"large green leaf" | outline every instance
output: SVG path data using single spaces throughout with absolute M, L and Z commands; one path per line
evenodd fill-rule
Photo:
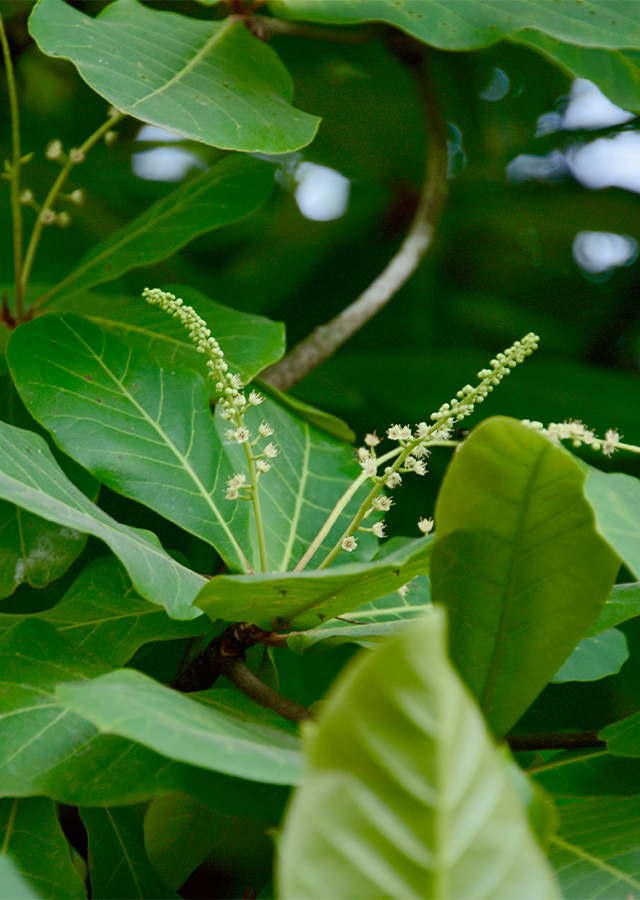
M 610 100 L 625 110 L 640 111 L 640 55 L 635 51 L 623 51 L 605 50 L 573 45 L 556 40 L 547 34 L 528 31 L 525 36 L 519 34 L 512 39 L 516 42 L 539 52 L 551 60 L 572 76 L 587 79 L 595 83 Z
M 53 900 L 78 900 L 87 896 L 85 888 L 72 864 L 69 846 L 58 821 L 54 803 L 45 797 L 28 798 L 6 798 L 0 800 L 0 841 L 4 853 L 8 853 L 27 880 L 38 892 L 41 897 Z
M 431 607 L 429 576 L 423 575 L 415 578 L 410 585 L 408 594 L 404 596 L 398 591 L 374 600 L 356 609 L 345 618 L 332 619 L 318 627 L 310 630 L 292 633 L 287 639 L 287 645 L 295 652 L 301 653 L 306 649 L 320 645 L 327 649 L 348 642 L 356 642 L 364 646 L 370 646 L 371 642 L 378 642 L 392 636 L 414 619 L 429 612 Z
M 640 482 L 637 478 L 619 473 L 608 474 L 594 468 L 585 466 L 587 472 L 584 493 L 594 512 L 598 531 L 613 548 L 636 579 L 640 579 Z
M 104 733 L 117 734 L 148 747 L 169 758 L 243 778 L 279 784 L 291 784 L 297 781 L 300 773 L 301 759 L 297 738 L 278 715 L 231 691 L 203 692 L 200 702 L 170 689 L 131 669 L 122 669 L 83 683 L 59 684 L 55 696 L 64 706 L 94 724 Z
M 83 294 L 79 296 L 54 300 L 48 311 L 82 313 L 102 329 L 123 336 L 129 344 L 144 351 L 148 358 L 155 359 L 166 368 L 189 366 L 205 377 L 208 390 L 212 393 L 214 389 L 203 356 L 199 354 L 184 327 L 164 311 L 143 301 L 140 297 L 108 294 Z M 231 371 L 239 373 L 247 384 L 263 369 L 280 359 L 285 349 L 285 326 L 261 316 L 243 313 L 213 301 L 191 286 L 170 284 L 162 288 L 181 298 L 194 309 L 209 325 L 216 339 L 222 348 Z
M 573 802 L 561 807 L 561 828 L 557 837 L 553 838 L 549 858 L 556 871 L 566 900 L 587 900 L 604 898 L 624 900 L 640 894 L 640 797 L 626 798 L 599 798 Z
M 640 615 L 640 582 L 615 585 L 598 619 L 588 632 L 588 636 L 593 636 L 601 633 L 614 626 Z
M 260 161 L 247 156 L 230 156 L 218 162 L 209 169 L 191 178 L 157 202 L 136 219 L 114 232 L 92 249 L 77 263 L 68 276 L 44 297 L 69 296 L 85 292 L 93 286 L 116 279 L 129 270 L 150 265 L 171 256 L 196 237 L 218 227 L 238 221 L 253 212 L 266 200 L 273 186 L 273 168 Z
M 234 808 L 238 814 L 273 824 L 278 822 L 286 797 L 286 791 L 276 785 L 244 780 L 170 760 L 138 744 L 114 735 L 104 735 L 92 724 L 58 703 L 54 694 L 56 685 L 61 681 L 83 680 L 105 672 L 109 666 L 80 649 L 69 639 L 57 633 L 48 623 L 32 620 L 19 624 L 0 637 L 0 796 L 43 794 L 70 805 L 113 806 L 145 802 L 170 790 L 183 792 L 220 811 Z
M 283 18 L 343 25 L 375 21 L 383 22 L 401 29 L 427 43 L 445 50 L 469 50 L 487 46 L 524 29 L 540 31 L 566 42 L 583 46 L 617 48 L 640 47 L 640 12 L 636 5 L 623 0 L 592 0 L 588 2 L 550 2 L 543 0 L 448 0 L 405 0 L 399 3 L 392 0 L 278 0 L 270 0 L 269 6 L 276 15 Z
M 622 632 L 615 627 L 594 636 L 583 639 L 576 647 L 570 656 L 552 679 L 552 683 L 562 683 L 570 681 L 594 681 L 619 672 L 622 666 L 629 656 L 626 638 Z
M 267 628 L 284 626 L 293 620 L 298 628 L 309 628 L 385 596 L 418 576 L 428 572 L 433 543 L 431 538 L 419 538 L 382 560 L 368 563 L 354 563 L 334 566 L 318 571 L 309 570 L 298 573 L 271 573 L 246 576 L 224 575 L 215 576 L 207 582 L 194 602 L 212 618 L 253 622 Z
M 577 751 L 568 751 L 556 754 L 550 760 L 536 762 L 526 770 L 554 797 L 586 797 L 615 795 L 620 796 L 637 795 L 640 781 L 640 760 L 615 756 L 602 747 Z
M 50 431 L 61 448 L 113 489 L 148 506 L 212 544 L 234 568 L 247 569 L 240 542 L 246 542 L 249 512 L 246 504 L 235 504 L 224 500 L 225 480 L 233 473 L 221 443 L 217 438 L 202 379 L 189 370 L 165 370 L 148 361 L 145 354 L 81 317 L 71 314 L 46 316 L 17 328 L 9 344 L 9 363 L 17 387 L 28 410 Z
M 5 501 L 0 501 L 0 597 L 8 597 L 22 582 L 41 589 L 62 575 L 83 550 L 87 540 L 87 535 L 44 519 Z M 7 373 L 0 377 L 0 419 L 9 424 L 46 434 L 27 412 Z M 100 485 L 87 471 L 55 448 L 53 452 L 58 455 L 58 461 L 67 476 L 87 497 L 96 501 Z
M 129 807 L 96 809 L 82 808 L 80 814 L 88 834 L 88 862 L 92 900 L 155 900 L 159 898 L 178 898 L 177 894 L 169 888 L 150 862 L 145 851 L 142 821 L 138 811 Z
M 189 619 L 199 616 L 199 611 L 192 606 L 193 599 L 206 579 L 182 566 L 165 552 L 153 535 L 119 524 L 84 496 L 65 476 L 54 460 L 44 440 L 36 435 L 0 422 L 0 497 L 44 518 L 80 532 L 92 534 L 105 542 L 122 562 L 138 592 L 146 599 L 163 606 L 174 618 Z
M 185 622 L 169 618 L 164 610 L 141 598 L 134 589 L 125 571 L 115 558 L 110 556 L 98 559 L 88 565 L 81 573 L 58 604 L 45 612 L 24 616 L 12 614 L 0 614 L 0 634 L 24 619 L 40 619 L 53 625 L 59 633 L 67 636 L 79 647 L 102 658 L 114 667 L 124 665 L 144 643 L 205 634 L 213 625 L 205 615 Z
M 640 758 L 640 713 L 636 713 L 619 721 L 612 723 L 600 731 L 598 737 L 607 742 L 607 748 L 610 753 L 618 756 Z
M 272 440 L 279 447 L 279 455 L 274 459 L 271 471 L 260 478 L 260 501 L 266 537 L 269 572 L 284 572 L 297 564 L 344 493 L 363 472 L 356 461 L 352 446 L 333 438 L 270 399 L 266 398 L 260 407 L 249 411 L 246 424 L 255 436 L 261 419 L 266 420 L 274 429 Z M 361 486 L 339 517 L 310 561 L 309 566 L 317 566 L 345 531 L 370 489 L 368 483 Z M 228 456 L 235 471 L 242 472 L 246 467 L 245 451 L 236 443 L 224 442 Z M 371 534 L 362 533 L 358 536 L 359 551 L 366 547 L 372 556 L 379 544 Z M 216 425 L 221 442 L 229 423 L 216 415 Z M 259 557 L 254 534 L 252 563 L 257 570 Z M 343 553 L 339 561 L 348 560 L 348 554 Z M 376 521 L 373 515 L 365 524 Z
M 596 531 L 591 508 L 583 496 L 584 471 L 568 452 L 515 420 L 494 417 L 483 422 L 466 440 L 450 464 L 436 506 L 437 536 L 431 570 L 433 599 L 446 605 L 450 614 L 451 656 L 479 701 L 491 726 L 501 738 L 553 677 L 599 614 L 612 588 L 620 561 Z
M 444 612 L 434 608 L 431 614 L 383 646 L 358 657 L 334 686 L 318 724 L 304 731 L 304 742 L 308 768 L 302 785 L 295 794 L 280 841 L 279 883 L 282 900 L 309 898 L 434 898 L 557 898 L 561 893 L 529 827 L 526 811 L 514 785 L 506 758 L 493 746 L 480 713 L 446 656 Z
M 43 53 L 71 60 L 87 84 L 123 112 L 191 139 L 222 148 L 252 152 L 285 153 L 307 145 L 314 137 L 320 120 L 289 105 L 293 90 L 290 76 L 273 49 L 249 33 L 243 22 L 232 16 L 221 22 L 193 19 L 180 14 L 152 9 L 132 0 L 115 0 L 93 20 L 61 0 L 44 0 L 36 5 L 29 19 L 29 29 Z

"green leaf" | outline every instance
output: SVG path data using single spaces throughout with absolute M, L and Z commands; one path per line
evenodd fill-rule
M 67 636 L 79 647 L 100 657 L 113 666 L 120 666 L 129 661 L 140 647 L 147 642 L 168 640 L 205 634 L 213 627 L 206 615 L 187 621 L 171 619 L 164 610 L 141 598 L 134 589 L 125 571 L 114 557 L 101 557 L 89 564 L 81 573 L 59 603 L 51 609 L 41 613 L 24 616 L 0 613 L 0 633 L 5 631 L 24 619 L 38 619 L 51 623 L 59 633 Z
M 605 50 L 576 46 L 558 41 L 544 33 L 528 31 L 525 37 L 518 35 L 512 38 L 514 42 L 539 52 L 558 65 L 571 76 L 587 79 L 596 84 L 605 95 L 615 104 L 626 110 L 640 111 L 640 57 L 636 51 L 623 51 Z
M 71 297 L 52 301 L 49 311 L 87 313 L 86 317 L 102 329 L 124 337 L 128 344 L 141 350 L 167 368 L 187 366 L 199 372 L 203 377 L 210 393 L 214 390 L 203 355 L 198 353 L 185 328 L 165 312 L 137 298 L 125 295 L 98 294 Z M 285 349 L 285 326 L 261 316 L 243 313 L 213 301 L 192 287 L 171 284 L 162 288 L 181 298 L 209 323 L 216 339 L 222 348 L 231 371 L 239 373 L 245 383 L 251 382 L 260 371 L 280 359 Z
M 356 642 L 364 646 L 371 646 L 371 642 L 378 642 L 397 633 L 415 618 L 429 613 L 431 609 L 430 587 L 428 575 L 417 576 L 411 583 L 408 594 L 404 597 L 397 591 L 372 601 L 354 610 L 347 619 L 333 619 L 316 628 L 291 634 L 287 639 L 287 644 L 294 652 L 301 653 L 310 648 L 321 645 L 322 649 L 328 649 L 347 642 Z
M 58 703 L 53 693 L 59 681 L 83 680 L 107 671 L 107 665 L 79 648 L 45 622 L 30 620 L 19 624 L 0 637 L 0 715 L 3 723 L 0 732 L 0 796 L 43 794 L 70 805 L 113 806 L 144 802 L 169 791 L 186 793 L 222 812 L 232 807 L 238 814 L 271 824 L 279 822 L 288 791 L 276 785 L 242 780 L 205 769 L 172 761 L 140 745 L 118 736 L 101 734 L 96 726 Z
M 86 546 L 87 536 L 67 527 L 55 524 L 4 501 L 0 501 L 0 597 L 4 598 L 13 593 L 21 583 L 25 583 L 37 588 L 42 588 L 62 575 Z M 9 377 L 6 373 L 0 377 L 0 418 L 7 423 L 23 428 L 44 432 L 27 412 Z M 99 490 L 99 485 L 93 477 L 68 457 L 58 452 L 58 461 L 66 475 L 86 496 L 95 501 Z
M 616 628 L 612 628 L 597 635 L 583 639 L 576 647 L 571 655 L 552 679 L 552 683 L 563 683 L 573 681 L 594 681 L 619 672 L 623 664 L 629 657 L 626 636 Z
M 42 900 L 42 897 L 35 891 L 27 880 L 22 875 L 10 857 L 4 853 L 0 853 L 0 900 Z
M 598 619 L 586 635 L 589 637 L 599 634 L 614 626 L 640 615 L 640 583 L 616 584 Z
M 273 628 L 275 619 L 279 628 L 294 620 L 298 628 L 313 628 L 316 624 L 360 607 L 390 593 L 418 576 L 428 572 L 433 543 L 430 538 L 419 538 L 379 562 L 345 564 L 318 571 L 308 570 L 298 573 L 271 573 L 246 576 L 224 575 L 215 576 L 206 583 L 195 602 L 213 619 L 254 622 L 262 627 Z
M 196 618 L 201 612 L 192 606 L 194 597 L 205 579 L 172 559 L 158 543 L 152 543 L 144 537 L 142 532 L 118 523 L 87 499 L 64 475 L 55 462 L 45 442 L 36 435 L 0 422 L 0 497 L 47 519 L 81 532 L 92 534 L 105 542 L 122 562 L 140 595 L 154 603 L 164 606 L 172 617 L 182 619 Z
M 605 897 L 626 900 L 640 892 L 640 849 L 640 797 L 627 798 L 599 798 L 573 802 L 561 807 L 561 828 L 558 836 L 553 839 L 549 859 L 555 869 L 566 900 L 588 900 Z
M 637 795 L 640 781 L 640 760 L 615 756 L 600 747 L 578 751 L 569 751 L 557 754 L 547 761 L 532 766 L 527 770 L 534 779 L 556 798 L 573 797 L 587 797 L 613 795 Z
M 189 370 L 163 370 L 147 360 L 145 354 L 82 318 L 71 313 L 64 316 L 45 316 L 16 329 L 9 344 L 9 363 L 17 387 L 28 410 L 49 430 L 60 447 L 114 490 L 148 506 L 214 546 L 233 568 L 247 569 L 240 541 L 247 529 L 249 511 L 245 504 L 234 504 L 224 500 L 225 480 L 233 473 L 215 430 L 202 379 Z
M 607 742 L 607 748 L 609 752 L 617 756 L 640 758 L 640 713 L 636 713 L 621 720 L 607 726 L 599 732 L 598 738 Z
M 88 895 L 72 864 L 69 846 L 58 821 L 54 803 L 45 797 L 32 797 L 22 799 L 10 798 L 0 799 L 0 839 L 4 853 L 8 853 L 24 877 L 37 891 L 40 897 L 55 900 L 84 898 Z
M 152 9 L 132 0 L 119 0 L 110 4 L 93 20 L 61 0 L 44 0 L 36 5 L 29 19 L 29 30 L 44 54 L 70 59 L 90 86 L 122 112 L 185 137 L 226 149 L 274 154 L 293 151 L 311 142 L 317 130 L 320 120 L 289 105 L 293 90 L 291 77 L 272 48 L 249 33 L 243 21 L 232 16 L 221 22 L 194 19 L 180 14 Z
M 342 25 L 379 21 L 392 25 L 435 47 L 448 50 L 467 50 L 488 46 L 522 29 L 538 30 L 569 43 L 590 47 L 640 47 L 640 13 L 635 5 L 617 0 L 592 0 L 588 3 L 550 3 L 544 0 L 462 0 L 405 0 L 401 3 L 386 0 L 270 0 L 269 7 L 277 17 Z
M 145 848 L 142 823 L 139 813 L 130 807 L 97 809 L 81 808 L 80 814 L 88 835 L 88 861 L 92 900 L 156 900 L 160 898 L 178 898 L 154 868 L 147 856 Z
M 591 508 L 583 496 L 584 470 L 566 450 L 513 419 L 495 418 L 484 421 L 465 441 L 453 459 L 442 484 L 435 515 L 438 530 L 431 570 L 432 598 L 449 608 L 451 655 L 499 738 L 505 735 L 559 669 L 597 617 L 611 590 L 620 561 L 595 530 Z
M 265 399 L 258 409 L 250 410 L 246 420 L 249 429 L 255 435 L 261 420 L 266 420 L 274 429 L 273 441 L 280 448 L 271 470 L 260 479 L 260 501 L 266 537 L 268 567 L 271 572 L 284 572 L 297 564 L 344 493 L 362 473 L 351 446 L 330 437 L 270 399 Z M 360 487 L 310 561 L 309 566 L 318 566 L 349 525 L 371 487 L 365 484 Z M 246 471 L 246 458 L 244 449 L 236 443 L 226 441 L 224 435 L 229 426 L 220 416 L 216 416 L 216 428 L 235 472 Z M 373 554 L 379 543 L 371 534 L 358 534 L 359 551 L 366 547 Z M 259 569 L 259 557 L 256 538 L 254 533 L 252 561 L 255 569 Z M 376 520 L 373 516 L 366 524 Z
M 104 733 L 120 735 L 148 747 L 169 758 L 238 777 L 278 784 L 292 784 L 298 780 L 301 762 L 297 739 L 277 714 L 258 706 L 243 696 L 231 691 L 205 692 L 199 696 L 203 703 L 181 694 L 131 669 L 122 669 L 81 684 L 60 684 L 56 689 L 56 698 L 66 707 L 94 724 Z
M 149 805 L 144 820 L 144 839 L 149 858 L 158 872 L 174 890 L 178 890 L 190 875 L 209 855 L 217 840 L 216 827 L 219 823 L 220 815 L 193 798 L 183 794 L 173 793 L 158 798 Z
M 157 202 L 130 223 L 112 233 L 83 256 L 66 278 L 43 297 L 50 298 L 83 294 L 93 286 L 116 279 L 131 269 L 147 266 L 169 257 L 198 236 L 218 227 L 242 220 L 265 202 L 273 187 L 273 168 L 258 160 L 242 156 L 230 156 L 219 161 L 208 170 L 191 178 Z
M 283 898 L 430 898 L 556 898 L 560 896 L 554 877 L 530 830 L 526 809 L 513 782 L 507 759 L 493 746 L 481 714 L 445 655 L 445 613 L 435 607 L 432 613 L 383 646 L 360 656 L 340 677 L 330 695 L 318 724 L 306 729 L 303 736 L 308 768 L 302 785 L 294 795 L 279 845 L 279 895 Z
M 585 484 L 584 493 L 594 512 L 598 531 L 611 546 L 636 578 L 640 580 L 640 480 L 631 476 L 618 473 L 608 474 L 585 465 L 587 476 Z

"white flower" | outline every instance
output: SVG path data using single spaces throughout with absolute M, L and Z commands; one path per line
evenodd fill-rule
M 386 486 L 392 489 L 398 486 L 402 483 L 402 479 L 400 475 L 396 472 L 392 471 L 391 467 L 387 467 L 385 470 L 385 482 Z
M 258 429 L 260 436 L 265 437 L 269 437 L 274 433 L 274 429 L 267 423 L 263 421 Z
M 410 583 L 406 583 L 408 584 L 403 585 L 397 589 L 397 593 L 404 599 L 407 595 L 409 593 L 410 587 Z
M 60 140 L 51 141 L 45 150 L 45 155 L 47 159 L 55 161 L 60 160 L 62 156 L 63 152 L 63 148 L 62 144 Z
M 269 458 L 274 458 L 278 455 L 278 451 L 277 447 L 273 443 L 269 443 L 264 449 L 264 455 Z
M 238 489 L 234 487 L 228 487 L 225 495 L 225 499 L 230 500 L 234 500 L 238 499 L 239 495 Z
M 375 537 L 380 538 L 385 538 L 385 530 L 386 524 L 382 521 L 374 524 L 372 528 L 372 532 Z
M 359 447 L 356 451 L 358 461 L 361 465 L 372 457 L 369 451 L 366 447 Z
M 602 444 L 602 453 L 610 457 L 616 449 L 616 445 L 620 442 L 620 436 L 616 430 L 609 429 L 606 433 L 605 440 Z
M 407 426 L 394 425 L 387 429 L 387 434 L 390 440 L 410 440 L 412 437 L 411 427 Z
M 356 539 L 352 536 L 347 537 L 343 538 L 341 546 L 346 552 L 351 552 L 357 547 L 357 543 Z
M 380 443 L 380 439 L 377 435 L 375 431 L 373 433 L 369 433 L 365 435 L 364 441 L 367 446 L 371 448 L 375 447 Z
M 256 463 L 256 467 L 257 471 L 261 473 L 265 473 L 269 471 L 272 467 L 270 463 L 263 459 L 259 459 Z
M 372 509 L 380 511 L 389 511 L 394 502 L 391 498 L 383 495 L 378 495 L 372 502 Z
M 433 518 L 427 518 L 421 517 L 418 522 L 418 527 L 421 532 L 426 535 L 432 530 L 434 526 L 434 522 Z
M 249 397 L 249 404 L 255 406 L 260 405 L 264 401 L 264 397 L 262 397 L 256 390 L 252 390 Z
M 234 475 L 229 477 L 227 481 L 227 487 L 231 489 L 238 488 L 246 485 L 246 477 L 245 473 L 235 473 Z
M 362 467 L 364 474 L 368 477 L 374 477 L 377 472 L 377 462 L 374 458 L 370 458 L 360 463 Z

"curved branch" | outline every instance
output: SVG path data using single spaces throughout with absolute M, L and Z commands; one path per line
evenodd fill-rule
M 285 718 L 296 722 L 312 719 L 313 715 L 308 708 L 280 694 L 268 686 L 253 674 L 242 659 L 238 657 L 228 657 L 221 662 L 220 673 L 239 688 L 244 694 L 258 704 L 276 712 Z
M 359 297 L 328 323 L 318 327 L 281 360 L 261 373 L 261 378 L 282 391 L 286 391 L 332 355 L 388 303 L 413 274 L 430 246 L 447 191 L 447 169 L 448 159 L 445 124 L 423 60 L 419 68 L 419 83 L 424 102 L 426 122 L 428 162 L 417 208 L 410 226 L 397 252 L 380 275 L 371 283 Z

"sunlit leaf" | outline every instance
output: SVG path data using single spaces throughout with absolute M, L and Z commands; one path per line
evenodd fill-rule
M 189 619 L 197 617 L 199 611 L 192 606 L 193 599 L 204 581 L 203 577 L 179 564 L 164 551 L 158 541 L 152 543 L 153 536 L 118 523 L 85 497 L 65 476 L 54 460 L 44 440 L 36 435 L 0 422 L 0 497 L 42 517 L 80 532 L 92 534 L 104 541 L 122 562 L 137 590 L 146 599 L 163 606 L 175 618 Z
M 298 573 L 271 573 L 247 576 L 219 575 L 208 581 L 194 602 L 212 618 L 253 622 L 267 628 L 273 627 L 275 620 L 280 626 L 293 621 L 296 628 L 312 628 L 319 622 L 327 621 L 385 596 L 418 576 L 428 572 L 433 542 L 430 538 L 419 538 L 382 560 L 368 563 L 356 563 L 334 566 L 319 571 L 309 570 Z
M 9 362 L 16 385 L 30 413 L 49 430 L 62 449 L 115 491 L 145 504 L 213 545 L 236 568 L 247 569 L 239 541 L 245 541 L 249 511 L 245 505 L 224 501 L 225 480 L 234 472 L 216 435 L 202 379 L 188 370 L 164 370 L 146 359 L 145 354 L 77 315 L 44 316 L 16 329 L 9 345 Z
M 292 80 L 273 49 L 248 32 L 243 22 L 231 17 L 221 22 L 194 19 L 180 14 L 148 8 L 135 0 L 119 0 L 106 6 L 94 20 L 61 0 L 46 0 L 37 4 L 29 20 L 30 31 L 43 53 L 72 60 L 84 80 L 111 104 L 129 115 L 189 138 L 221 148 L 264 153 L 285 153 L 306 145 L 314 138 L 320 119 L 291 107 Z
M 441 489 L 435 515 L 438 530 L 431 570 L 433 600 L 444 603 L 449 610 L 452 658 L 479 701 L 497 736 L 503 736 L 553 677 L 600 613 L 612 587 L 620 561 L 596 531 L 592 512 L 582 493 L 585 476 L 581 467 L 567 451 L 517 421 L 497 417 L 483 422 L 465 441 L 451 462 Z
M 72 864 L 69 846 L 58 821 L 55 805 L 51 800 L 42 797 L 0 799 L 0 842 L 4 853 L 8 854 L 26 879 L 42 898 L 49 900 L 78 900 L 87 896 L 85 888 Z
M 584 492 L 594 511 L 598 531 L 609 543 L 635 577 L 640 579 L 640 481 L 628 475 L 619 473 L 608 474 L 594 468 L 585 466 L 587 473 Z
M 131 669 L 122 669 L 83 683 L 59 684 L 55 695 L 62 705 L 96 725 L 102 733 L 121 735 L 172 759 L 239 777 L 279 784 L 295 784 L 300 774 L 301 758 L 297 738 L 278 715 L 231 691 L 219 691 L 210 698 L 206 694 L 200 695 L 207 702 L 200 702 L 174 691 Z
M 87 831 L 88 841 L 88 862 L 92 900 L 130 900 L 134 898 L 178 898 L 177 894 L 169 888 L 147 858 L 144 843 L 142 821 L 138 812 L 130 807 L 96 809 L 82 808 L 80 814 Z
M 551 871 L 530 830 L 526 810 L 508 771 L 509 763 L 493 745 L 482 716 L 446 656 L 444 613 L 438 609 L 386 644 L 359 656 L 334 686 L 317 725 L 303 733 L 308 767 L 303 783 L 294 796 L 280 841 L 279 886 L 282 900 L 309 898 L 434 898 L 556 898 L 561 896 Z
M 116 279 L 129 270 L 150 265 L 171 256 L 196 237 L 218 227 L 235 222 L 249 215 L 265 201 L 273 186 L 273 168 L 258 160 L 242 156 L 230 156 L 219 161 L 208 170 L 193 177 L 158 201 L 134 220 L 111 234 L 93 248 L 74 266 L 69 275 L 45 296 L 50 303 L 52 299 L 83 293 L 96 285 Z

